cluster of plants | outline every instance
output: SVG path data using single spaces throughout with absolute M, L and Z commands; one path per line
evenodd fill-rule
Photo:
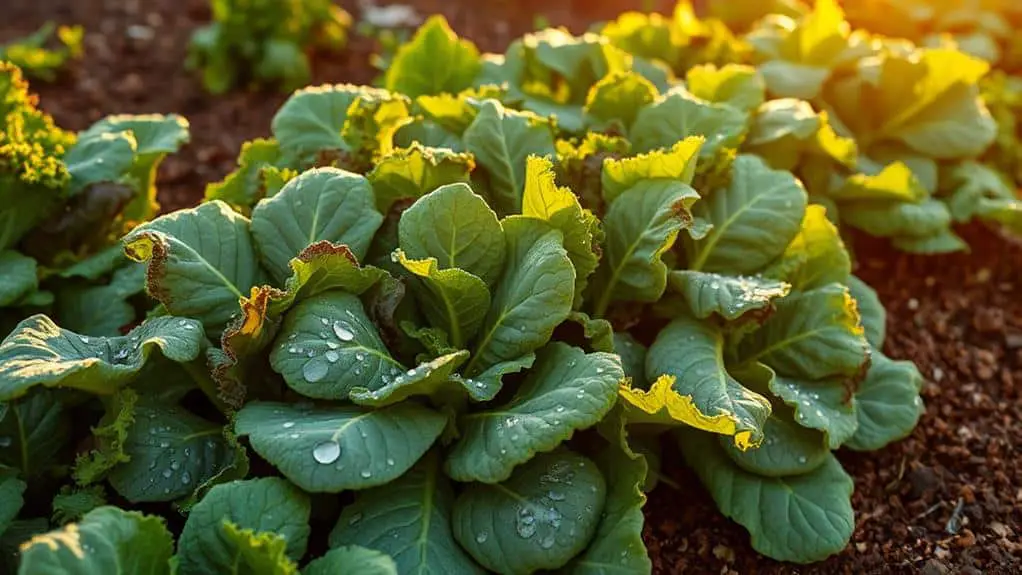
M 381 87 L 327 85 L 297 90 L 273 118 L 270 136 L 244 144 L 235 171 L 207 188 L 202 205 L 152 218 L 154 163 L 184 140 L 165 120 L 102 123 L 75 138 L 49 123 L 27 145 L 48 163 L 47 178 L 12 177 L 40 188 L 69 214 L 84 191 L 117 183 L 133 192 L 112 218 L 49 259 L 31 253 L 30 226 L 48 231 L 44 216 L 0 218 L 33 282 L 9 302 L 22 320 L 0 345 L 0 544 L 11 572 L 294 573 L 650 572 L 642 535 L 644 495 L 656 485 L 663 438 L 673 440 L 723 512 L 748 529 L 754 549 L 774 559 L 808 564 L 843 550 L 853 532 L 852 481 L 834 454 L 837 449 L 876 450 L 909 434 L 922 414 L 921 376 L 913 364 L 884 357 L 885 312 L 875 293 L 855 276 L 843 230 L 856 227 L 910 251 L 937 253 L 965 247 L 950 224 L 975 217 L 1017 226 L 1018 201 L 975 186 L 1009 177 L 995 147 L 999 128 L 980 95 L 987 64 L 945 44 L 933 49 L 851 28 L 835 2 L 822 0 L 811 9 L 785 1 L 768 14 L 749 3 L 711 2 L 711 18 L 699 19 L 686 1 L 670 17 L 630 12 L 579 37 L 556 28 L 525 35 L 500 54 L 482 54 L 435 16 L 389 59 Z M 92 133 L 97 147 L 121 136 L 135 142 L 129 168 L 109 176 L 112 155 L 77 161 Z M 41 301 L 50 276 L 88 285 L 80 305 L 90 320 L 69 319 L 58 288 L 53 303 Z M 15 193 L 6 206 L 41 194 Z
M 55 79 L 58 71 L 64 67 L 69 60 L 82 57 L 84 29 L 79 26 L 58 26 L 51 22 L 47 22 L 37 31 L 25 37 L 16 39 L 6 44 L 0 45 L 0 61 L 6 61 L 20 68 L 23 74 L 37 80 L 50 81 Z
M 52 118 L 37 108 L 37 96 L 31 95 L 18 67 L 0 61 L 0 215 L 0 332 L 5 334 L 26 315 L 43 311 L 58 319 L 62 325 L 89 335 L 116 335 L 137 320 L 133 299 L 143 294 L 143 272 L 125 259 L 117 239 L 135 226 L 154 217 L 159 210 L 155 187 L 156 171 L 162 159 L 188 141 L 188 122 L 177 115 L 116 115 L 103 118 L 78 135 L 55 126 Z
M 306 85 L 311 77 L 309 55 L 312 50 L 337 51 L 345 46 L 351 24 L 351 16 L 331 0 L 210 0 L 213 22 L 195 32 L 191 40 L 186 65 L 189 69 L 198 70 L 206 89 L 215 94 L 223 93 L 240 84 L 273 84 L 290 91 Z

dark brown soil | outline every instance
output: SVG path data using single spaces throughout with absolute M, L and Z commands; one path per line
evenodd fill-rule
M 910 438 L 874 454 L 838 453 L 856 483 L 857 528 L 849 549 L 825 562 L 805 568 L 762 559 L 749 547 L 747 533 L 721 516 L 692 473 L 681 467 L 677 453 L 665 452 L 665 474 L 678 484 L 677 490 L 662 484 L 650 497 L 646 535 L 657 573 L 965 573 L 1009 574 L 1022 572 L 1022 248 L 976 226 L 963 231 L 973 248 L 973 254 L 927 258 L 897 254 L 878 242 L 863 240 L 856 242 L 862 263 L 857 273 L 877 289 L 889 311 L 887 355 L 914 360 L 928 381 L 924 391 L 928 412 Z M 54 84 L 34 84 L 44 106 L 64 128 L 81 129 L 108 113 L 178 112 L 190 119 L 193 144 L 163 163 L 158 184 L 165 210 L 191 205 L 201 198 L 205 185 L 230 171 L 242 141 L 269 134 L 270 119 L 287 95 L 269 91 L 242 91 L 211 98 L 182 66 L 189 34 L 208 19 L 208 0 L 4 0 L 0 22 L 0 43 L 28 33 L 47 20 L 86 26 L 86 56 Z M 484 50 L 501 51 L 511 39 L 534 28 L 537 16 L 577 32 L 622 10 L 645 8 L 645 1 L 563 0 L 411 0 L 421 14 L 445 13 L 455 30 L 475 41 Z M 345 52 L 316 59 L 314 83 L 368 83 L 376 76 L 367 59 L 376 46 L 367 38 L 354 38 Z M 153 31 L 151 40 L 132 39 L 127 31 L 141 25 Z M 949 534 L 948 523 L 957 524 L 957 534 Z M 357 15 L 353 1 L 343 3 Z

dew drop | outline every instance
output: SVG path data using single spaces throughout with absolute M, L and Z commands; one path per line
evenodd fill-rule
M 556 408 L 556 412 L 558 413 L 562 413 L 565 411 L 565 407 L 562 405 L 558 405 Z
M 168 448 L 170 444 L 166 441 L 162 441 L 164 442 L 160 442 L 159 447 L 162 448 Z
M 524 539 L 530 538 L 534 535 L 536 530 L 535 519 L 531 511 L 523 508 L 516 520 L 516 531 L 519 536 Z
M 149 469 L 152 470 L 156 468 L 157 463 L 155 459 L 150 462 Z
M 317 444 L 313 449 L 313 456 L 316 461 L 321 464 L 330 464 L 334 462 L 340 457 L 341 447 L 336 441 L 328 440 Z
M 395 462 L 393 458 L 387 458 L 386 462 L 388 466 L 394 466 L 395 464 Z
M 186 471 L 182 474 L 181 478 L 181 482 L 183 485 L 187 485 L 191 482 L 191 478 L 189 473 Z
M 283 422 L 282 427 L 285 429 L 289 429 L 295 426 L 295 422 L 291 421 L 289 421 L 284 423 Z
M 488 532 L 484 531 L 482 531 L 477 534 L 475 539 L 477 543 L 482 544 L 486 542 L 488 538 Z
M 550 491 L 548 494 L 548 498 L 552 500 L 553 501 L 562 501 L 566 498 L 565 497 L 562 493 L 559 493 L 554 491 Z
M 339 348 L 341 346 L 336 342 L 332 341 L 328 341 L 326 345 L 331 350 L 335 350 Z
M 182 327 L 186 330 L 194 330 L 195 328 L 195 326 L 194 325 L 190 323 L 187 323 Z
M 332 351 L 327 351 L 324 355 L 325 359 L 330 363 L 334 363 L 339 360 L 339 356 L 338 352 L 330 350 Z
M 585 391 L 583 390 L 579 390 L 576 395 L 576 397 L 580 399 L 584 398 L 585 394 Z
M 805 464 L 807 461 L 807 457 L 805 456 L 799 456 L 798 458 L 798 462 L 801 464 Z
M 288 436 L 292 439 L 298 439 L 300 438 L 300 434 L 298 433 L 293 433 Z
M 303 368 L 303 375 L 306 381 L 313 383 L 320 381 L 327 375 L 329 368 L 328 364 L 322 361 L 308 361 Z
M 164 478 L 169 478 L 172 476 L 173 472 L 170 468 L 163 470 L 162 474 Z
M 293 346 L 292 346 L 288 348 L 289 353 L 296 354 L 297 352 L 297 348 Z
M 554 543 L 554 536 L 551 534 L 541 540 L 540 545 L 543 549 L 549 549 L 553 547 Z
M 595 371 L 596 371 L 597 374 L 601 374 L 604 373 L 605 369 L 601 367 L 597 367 Z
M 364 361 L 365 359 L 365 354 L 358 352 L 355 357 L 357 361 Z
M 328 318 L 322 317 L 324 318 L 320 318 L 321 323 L 325 326 L 328 325 L 329 325 L 330 322 Z
M 367 479 L 371 477 L 372 476 L 372 472 L 370 470 L 366 469 L 360 472 L 360 476 Z
M 179 462 L 175 461 L 172 461 L 171 466 L 170 466 L 172 470 L 176 471 L 181 468 Z
M 335 334 L 341 341 L 348 342 L 354 340 L 354 334 L 344 326 L 338 322 L 333 325 L 333 330 Z
M 411 369 L 406 372 L 406 376 L 410 377 L 414 376 L 416 372 L 415 371 L 414 369 Z
M 80 336 L 79 338 L 82 343 L 87 344 L 89 343 L 90 339 L 89 337 L 85 336 Z

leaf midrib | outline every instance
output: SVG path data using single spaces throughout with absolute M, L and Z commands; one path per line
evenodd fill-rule
M 222 284 L 238 298 L 244 297 L 238 288 L 203 256 L 188 244 L 174 237 L 170 237 L 171 241 L 181 245 L 185 250 L 191 254 L 200 262 L 215 276 L 220 280 Z

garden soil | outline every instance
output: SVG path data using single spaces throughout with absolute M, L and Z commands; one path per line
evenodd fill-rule
M 942 257 L 920 257 L 895 253 L 884 243 L 857 237 L 853 243 L 859 262 L 856 272 L 878 291 L 889 313 L 886 355 L 915 361 L 925 377 L 926 413 L 912 436 L 879 452 L 863 454 L 842 451 L 837 455 L 855 480 L 856 528 L 849 548 L 827 561 L 806 567 L 770 562 L 752 551 L 745 530 L 721 516 L 693 473 L 682 467 L 677 451 L 665 441 L 663 478 L 647 505 L 646 541 L 657 573 L 755 574 L 760 573 L 839 574 L 904 573 L 1022 575 L 1022 246 L 979 226 L 961 230 L 973 253 Z M 268 135 L 271 118 L 287 96 L 270 91 L 238 91 L 219 97 L 209 96 L 182 66 L 190 33 L 209 20 L 208 0 L 1 0 L 0 43 L 31 32 L 47 20 L 84 26 L 86 55 L 53 84 L 34 83 L 42 105 L 65 128 L 78 130 L 111 113 L 180 113 L 191 121 L 192 144 L 163 163 L 159 176 L 160 200 L 166 210 L 192 205 L 201 199 L 206 182 L 217 181 L 232 169 L 242 141 Z M 566 25 L 576 34 L 622 10 L 642 8 L 643 1 L 561 0 L 408 0 L 422 14 L 443 13 L 456 31 L 489 51 L 502 51 L 509 41 L 541 24 Z M 378 73 L 368 63 L 376 45 L 371 39 L 356 36 L 342 54 L 316 57 L 314 83 L 371 83 Z M 358 17 L 359 1 L 344 4 Z

